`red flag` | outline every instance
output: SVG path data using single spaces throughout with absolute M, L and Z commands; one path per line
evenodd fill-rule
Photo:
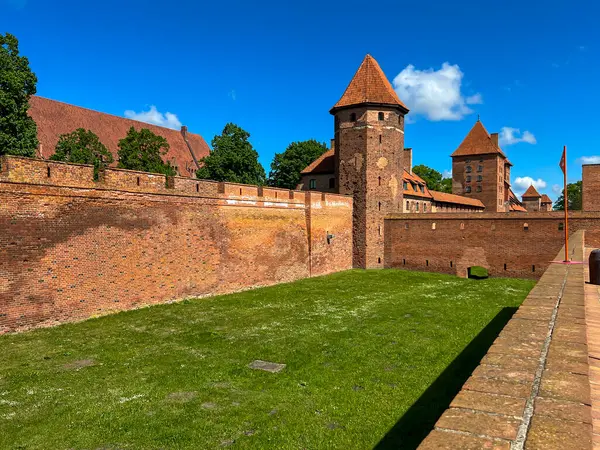
M 566 167 L 566 147 L 564 147 L 563 152 L 559 165 L 564 174 L 565 173 Z

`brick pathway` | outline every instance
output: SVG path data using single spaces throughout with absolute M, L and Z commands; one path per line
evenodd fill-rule
M 505 327 L 478 366 L 436 424 L 434 429 L 420 445 L 420 450 L 441 449 L 537 449 L 584 450 L 592 448 L 592 417 L 586 329 L 585 293 L 589 290 L 584 282 L 584 265 L 570 265 L 552 264 Z M 578 231 L 572 239 L 573 259 L 581 260 L 584 254 L 583 233 Z M 595 398 L 600 402 L 600 393 L 594 393 Z M 600 424 L 600 409 L 595 415 Z M 600 314 L 595 324 L 600 328 Z M 600 346 L 600 332 L 596 343 Z M 600 371 L 600 363 L 593 368 Z
M 592 437 L 594 450 L 600 450 L 600 287 L 595 285 L 585 284 L 585 298 L 588 352 L 589 372 L 591 395 L 592 417 L 593 434 Z M 589 280 L 589 272 L 587 264 L 584 269 L 586 280 Z M 586 262 L 592 249 L 586 247 L 586 258 Z

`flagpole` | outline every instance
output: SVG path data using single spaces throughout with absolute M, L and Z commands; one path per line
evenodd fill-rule
M 567 262 L 569 261 L 568 252 L 568 201 L 567 178 L 567 163 L 566 150 L 566 146 L 564 146 L 564 152 L 563 150 L 564 160 L 564 191 L 563 191 L 565 219 L 565 225 L 564 229 L 565 233 L 565 257 L 564 261 Z

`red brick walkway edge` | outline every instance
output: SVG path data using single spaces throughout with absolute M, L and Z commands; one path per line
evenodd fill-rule
M 585 265 L 569 265 L 553 264 L 547 270 L 494 342 L 478 366 L 420 446 L 420 450 L 441 449 L 541 449 L 592 449 L 592 416 L 586 326 L 585 293 Z M 583 231 L 574 234 L 572 239 L 573 259 L 582 260 L 584 256 Z

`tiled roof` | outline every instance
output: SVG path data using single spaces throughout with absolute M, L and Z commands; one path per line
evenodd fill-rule
M 408 112 L 406 105 L 400 100 L 375 59 L 371 55 L 367 54 L 339 101 L 334 106 L 331 111 L 350 106 L 367 103 L 395 105 L 400 107 Z
M 431 195 L 428 189 L 424 180 L 417 175 L 413 173 L 412 174 L 405 170 L 403 172 L 403 191 L 404 195 L 431 199 Z M 406 183 L 406 188 L 404 188 L 404 183 Z M 421 191 L 421 186 L 423 187 L 423 191 Z
M 553 203 L 553 202 L 546 194 L 542 194 L 541 197 L 541 202 L 542 204 Z
M 501 148 L 492 142 L 491 137 L 479 119 L 472 128 L 459 146 L 451 155 L 452 157 L 457 156 L 464 156 L 490 154 L 498 153 L 504 157 L 506 157 Z
M 525 192 L 522 196 L 522 198 L 540 198 L 541 196 L 532 184 Z
M 325 152 L 308 166 L 300 172 L 302 175 L 311 174 L 333 174 L 335 171 L 335 154 L 333 148 Z
M 190 151 L 180 131 L 166 128 L 91 110 L 57 101 L 35 96 L 30 99 L 29 114 L 37 124 L 38 138 L 40 145 L 40 156 L 47 159 L 53 154 L 60 135 L 72 132 L 78 128 L 88 129 L 94 132 L 113 155 L 116 164 L 118 157 L 118 141 L 125 137 L 131 126 L 138 130 L 142 128 L 150 129 L 154 133 L 167 139 L 170 146 L 168 153 L 163 157 L 165 161 L 170 161 L 178 170 L 181 176 L 194 177 L 197 168 Z M 210 150 L 203 138 L 197 134 L 187 132 L 187 138 L 197 159 L 207 156 Z
M 509 208 L 510 211 L 525 212 L 527 212 L 526 208 L 525 208 L 519 204 L 510 203 Z
M 430 192 L 434 201 L 439 202 L 458 204 L 479 207 L 484 208 L 484 204 L 480 200 L 476 199 L 453 194 L 445 193 L 437 191 L 431 190 L 428 192 Z

